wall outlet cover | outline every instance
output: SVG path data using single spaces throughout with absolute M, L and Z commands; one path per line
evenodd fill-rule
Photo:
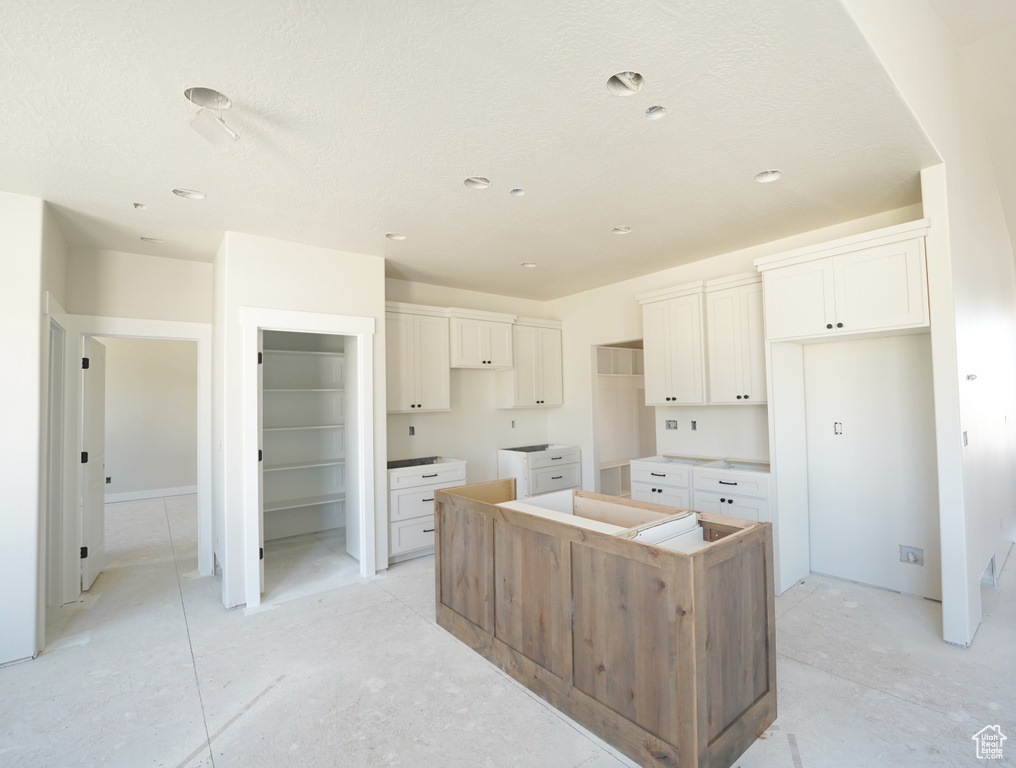
M 924 566 L 924 549 L 905 545 L 900 545 L 900 562 L 905 563 Z
M 678 421 L 675 419 L 665 419 L 665 429 L 670 430 L 674 430 L 678 429 Z
M 691 430 L 693 431 L 697 431 L 697 421 L 692 419 L 691 424 Z

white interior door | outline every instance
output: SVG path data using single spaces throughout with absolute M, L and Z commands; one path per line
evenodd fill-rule
M 91 336 L 84 338 L 82 370 L 82 381 L 81 530 L 81 589 L 88 590 L 104 567 L 104 511 L 105 477 L 104 460 L 105 422 L 105 346 Z M 88 360 L 86 369 L 84 360 Z
M 257 372 L 257 417 L 258 453 L 257 458 L 258 501 L 259 561 L 259 575 L 260 583 L 259 590 L 262 594 L 265 589 L 264 546 L 265 542 L 264 501 L 264 459 L 263 449 L 264 445 L 263 432 L 264 419 L 263 414 L 264 364 L 264 356 L 263 331 L 259 328 L 257 332 L 258 361 Z

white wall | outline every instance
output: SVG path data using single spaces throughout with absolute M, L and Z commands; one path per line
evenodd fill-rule
M 181 492 L 196 487 L 197 439 L 197 342 L 106 337 L 101 340 L 106 348 L 106 400 L 105 451 L 106 475 L 112 481 L 105 486 L 107 501 L 118 501 Z
M 548 431 L 556 439 L 581 446 L 582 452 L 584 489 L 592 491 L 597 469 L 592 430 L 594 415 L 592 400 L 594 361 L 592 347 L 643 338 L 641 308 L 635 298 L 638 294 L 688 283 L 755 271 L 753 264 L 755 258 L 921 218 L 921 206 L 916 205 L 766 243 L 555 300 L 547 303 L 546 312 L 563 320 L 564 407 L 548 411 Z M 765 408 L 752 407 L 657 407 L 657 450 L 661 452 L 764 460 L 768 459 L 768 433 Z M 679 430 L 665 431 L 663 421 L 668 418 L 679 419 Z M 688 424 L 693 418 L 699 421 L 699 431 L 692 433 Z
M 37 650 L 37 611 L 39 592 L 39 539 L 42 376 L 41 371 L 41 322 L 43 201 L 28 197 L 0 192 L 0 246 L 3 256 L 4 274 L 0 284 L 0 352 L 9 373 L 0 380 L 0 421 L 3 425 L 3 439 L 0 443 L 0 497 L 3 508 L 3 532 L 0 536 L 0 613 L 0 663 L 31 657 Z
M 69 313 L 87 315 L 209 323 L 213 316 L 213 264 L 106 250 L 73 248 L 68 257 L 66 300 L 63 305 Z
M 374 351 L 374 449 L 377 546 L 376 555 L 379 568 L 387 564 L 387 545 L 385 384 L 384 259 L 233 232 L 227 232 L 215 261 L 215 319 L 216 363 L 213 406 L 216 453 L 214 466 L 217 530 L 216 554 L 224 567 L 224 599 L 229 607 L 244 602 L 247 584 L 241 558 L 244 539 L 243 460 L 243 405 L 240 395 L 244 366 L 240 309 L 246 307 L 375 318 Z
M 950 34 L 926 0 L 841 0 L 875 51 L 942 158 L 943 165 L 922 174 L 924 205 L 931 222 L 927 243 L 935 388 L 943 578 L 943 618 L 945 638 L 952 643 L 969 644 L 981 619 L 979 578 L 993 554 L 1001 562 L 1016 535 L 1016 512 L 1013 483 L 1016 436 L 1016 378 L 1013 353 L 1016 328 L 1016 284 L 1012 248 L 987 147 L 964 81 L 959 53 Z M 970 445 L 963 449 L 961 432 L 968 432 Z

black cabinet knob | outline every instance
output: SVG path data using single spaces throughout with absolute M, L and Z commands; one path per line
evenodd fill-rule
M 744 399 L 746 400 L 750 398 L 749 397 L 748 395 L 744 395 Z
M 842 328 L 844 323 L 840 322 L 836 324 L 837 326 L 837 328 Z
M 828 329 L 832 329 L 833 327 L 834 326 L 830 323 L 831 324 L 827 324 L 826 327 Z
M 729 504 L 733 504 L 734 502 L 734 500 L 732 499 L 728 499 L 727 503 Z
M 736 399 L 741 400 L 742 398 L 742 396 L 737 394 Z
M 417 406 L 415 404 L 411 404 L 411 408 L 416 408 Z
M 417 406 L 415 407 L 422 408 L 422 404 L 417 404 Z
M 725 498 L 721 498 L 720 501 L 722 503 L 726 502 L 726 500 Z

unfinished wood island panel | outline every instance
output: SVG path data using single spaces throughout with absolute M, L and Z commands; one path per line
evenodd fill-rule
M 728 768 L 776 718 L 775 630 L 771 525 L 579 491 L 565 491 L 517 501 L 513 479 L 440 490 L 435 494 L 437 619 L 439 624 L 552 704 L 644 766 L 692 768 Z

